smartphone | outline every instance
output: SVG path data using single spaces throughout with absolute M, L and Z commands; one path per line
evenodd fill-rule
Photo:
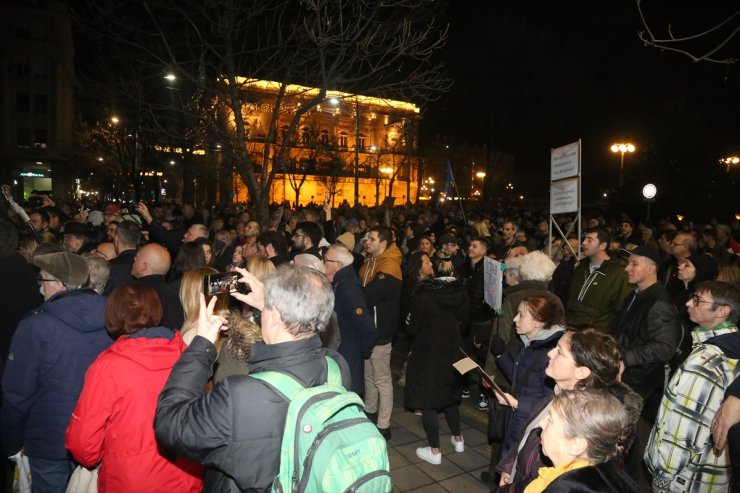
M 237 272 L 229 272 L 225 273 L 222 273 L 210 275 L 206 275 L 203 280 L 203 293 L 210 296 L 235 292 L 246 294 L 250 292 L 251 290 L 247 283 L 238 283 L 239 275 Z

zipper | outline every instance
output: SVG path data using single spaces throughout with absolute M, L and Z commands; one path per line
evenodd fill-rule
M 361 486 L 378 477 L 385 476 L 390 476 L 390 472 L 383 470 L 378 470 L 368 474 L 362 477 L 353 483 L 344 493 L 355 493 Z
M 329 398 L 338 394 L 335 392 L 327 392 L 315 395 L 306 401 L 303 406 L 299 411 L 296 418 L 296 427 L 294 435 L 294 468 L 291 480 L 291 491 L 298 491 L 299 482 L 299 478 L 298 476 L 301 464 L 299 452 L 299 443 L 300 435 L 303 431 L 301 425 L 303 417 L 308 407 L 315 403 L 315 402 Z

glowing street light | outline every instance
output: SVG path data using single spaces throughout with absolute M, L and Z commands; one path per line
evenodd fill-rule
M 620 153 L 620 176 L 619 185 L 622 186 L 623 184 L 623 175 L 624 157 L 625 153 L 631 153 L 635 152 L 636 148 L 633 144 L 629 143 L 614 143 L 610 148 L 613 153 Z
M 650 212 L 651 203 L 655 201 L 655 198 L 657 194 L 657 188 L 653 183 L 648 183 L 643 187 L 642 192 L 644 199 L 647 203 L 647 207 L 646 222 L 649 222 Z
M 730 157 L 726 157 L 719 159 L 720 164 L 722 164 L 726 165 L 726 170 L 729 174 L 730 170 L 730 167 L 739 163 L 740 163 L 740 158 L 736 156 L 728 156 Z
M 169 81 L 175 81 L 177 78 L 175 74 L 171 73 L 167 73 L 163 78 Z
M 116 116 L 112 116 L 110 119 L 111 123 L 116 124 L 118 124 L 120 121 L 118 117 Z

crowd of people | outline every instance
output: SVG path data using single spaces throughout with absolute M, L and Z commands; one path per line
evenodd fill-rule
M 479 478 L 493 492 L 613 491 L 729 491 L 740 486 L 740 336 L 740 225 L 738 221 L 633 223 L 628 217 L 584 213 L 583 234 L 552 237 L 545 216 L 517 209 L 494 214 L 425 205 L 391 208 L 273 207 L 269 218 L 241 206 L 196 206 L 192 203 L 80 204 L 46 198 L 39 208 L 26 203 L 30 227 L 9 210 L 0 220 L 0 260 L 4 306 L 1 336 L 2 385 L 1 438 L 7 457 L 21 453 L 28 458 L 34 492 L 64 492 L 77 465 L 94 469 L 100 492 L 269 491 L 278 475 L 288 402 L 253 375 L 269 371 L 285 372 L 307 388 L 325 383 L 336 361 L 344 388 L 361 396 L 366 416 L 385 440 L 391 440 L 394 385 L 391 357 L 394 346 L 401 347 L 405 361 L 398 384 L 404 387 L 404 408 L 419 415 L 428 443 L 415 454 L 430 465 L 441 465 L 446 452 L 465 453 L 459 407 L 465 398 L 490 417 L 491 465 Z M 486 256 L 502 262 L 506 267 L 500 311 L 486 304 Z M 452 367 L 466 353 L 496 381 L 497 389 Z M 213 294 L 208 288 L 230 274 L 236 280 L 232 289 Z M 450 430 L 449 444 L 440 443 L 439 414 L 444 414 Z M 573 231 L 572 216 L 558 219 L 560 231 Z

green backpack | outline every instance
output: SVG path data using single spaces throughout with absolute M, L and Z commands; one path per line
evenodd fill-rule
M 275 493 L 319 492 L 332 493 L 354 492 L 363 493 L 386 493 L 392 490 L 386 441 L 364 414 L 362 401 L 357 394 L 348 391 L 342 386 L 341 373 L 338 365 L 331 357 L 327 357 L 328 382 L 322 385 L 306 388 L 292 376 L 285 373 L 272 371 L 249 375 L 265 382 L 290 403 L 282 439 L 280 467 L 272 489 Z

